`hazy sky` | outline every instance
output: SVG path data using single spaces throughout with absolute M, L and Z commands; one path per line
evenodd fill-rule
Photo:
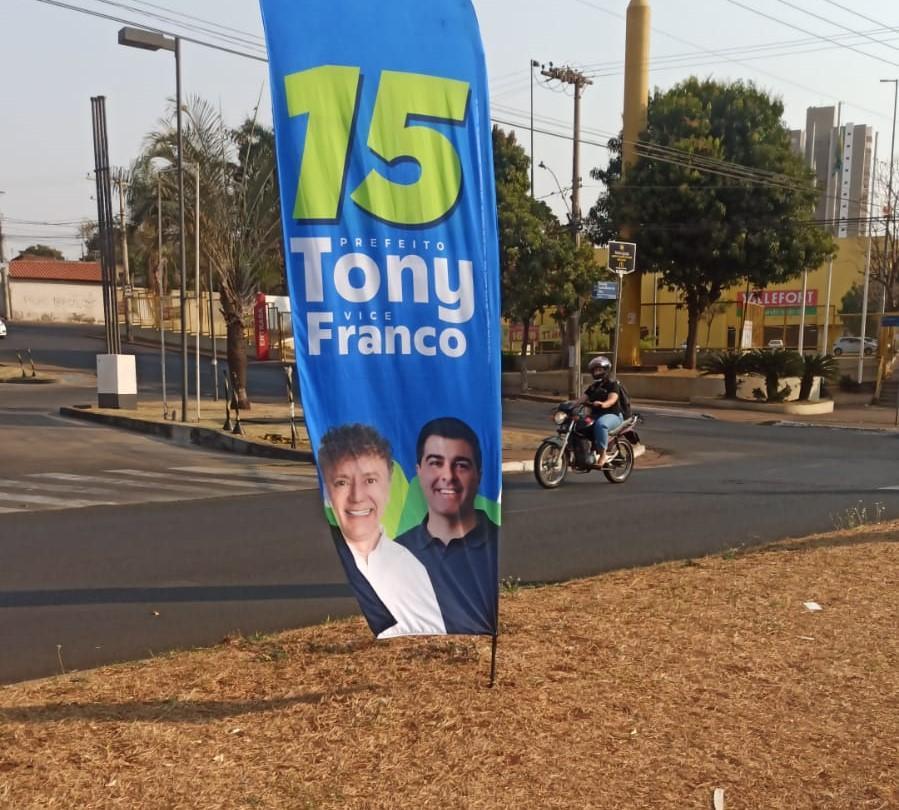
M 164 111 L 166 99 L 174 94 L 174 65 L 171 53 L 139 51 L 117 45 L 118 22 L 96 18 L 33 0 L 0 0 L 0 192 L 7 258 L 35 241 L 55 245 L 69 257 L 78 258 L 77 221 L 97 218 L 92 183 L 85 178 L 93 166 L 90 96 L 106 95 L 111 163 L 127 166 Z M 888 155 L 893 111 L 893 85 L 880 84 L 878 79 L 899 77 L 899 3 L 877 0 L 759 0 L 657 0 L 652 4 L 651 87 L 666 88 L 689 75 L 751 80 L 784 100 L 786 123 L 792 128 L 804 127 L 806 107 L 843 102 L 843 122 L 868 123 L 880 131 L 880 159 Z M 582 207 L 587 210 L 599 191 L 588 177 L 589 169 L 608 160 L 603 144 L 620 129 L 626 0 L 474 0 L 486 49 L 494 118 L 527 124 L 530 101 L 530 60 L 569 64 L 595 75 L 583 98 Z M 228 27 L 232 48 L 260 55 L 262 28 L 255 0 L 64 0 L 71 5 L 211 42 L 212 35 L 196 28 Z M 229 124 L 238 124 L 261 99 L 262 119 L 271 122 L 266 64 L 184 42 L 182 58 L 183 90 L 220 105 Z M 562 91 L 536 84 L 534 104 L 538 127 L 570 134 L 574 101 Z M 539 134 L 535 135 L 535 162 L 546 161 L 566 187 L 571 183 L 571 141 Z M 537 168 L 535 190 L 564 215 L 564 208 L 552 176 Z M 142 15 L 141 11 L 188 22 L 194 29 Z M 518 138 L 527 148 L 529 135 L 523 127 Z M 742 5 L 781 21 L 763 18 Z

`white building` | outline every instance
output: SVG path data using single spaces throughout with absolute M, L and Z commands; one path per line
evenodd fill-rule
M 9 320 L 24 321 L 45 321 L 69 323 L 104 323 L 101 265 L 95 262 L 66 261 L 29 257 L 9 261 L 7 277 L 8 288 L 0 298 Z
M 794 130 L 790 132 L 791 143 L 794 150 L 802 155 L 810 168 L 814 171 L 819 194 L 815 211 L 815 219 L 829 229 L 833 222 L 833 233 L 840 238 L 868 235 L 867 222 L 872 168 L 873 130 L 870 126 L 847 123 L 837 126 L 837 109 L 833 106 L 807 108 L 806 130 Z

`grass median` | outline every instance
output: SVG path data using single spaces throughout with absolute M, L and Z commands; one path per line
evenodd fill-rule
M 217 647 L 0 688 L 0 808 L 133 808 L 708 808 L 715 788 L 725 789 L 726 808 L 890 808 L 899 806 L 899 542 L 899 523 L 886 523 L 739 552 L 613 573 L 559 585 L 526 588 L 511 580 L 503 587 L 498 685 L 488 690 L 489 640 L 460 637 L 374 641 L 360 619 L 347 620 L 265 637 L 230 637 Z

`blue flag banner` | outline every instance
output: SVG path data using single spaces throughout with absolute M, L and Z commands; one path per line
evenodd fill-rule
M 486 71 L 477 21 L 470 0 L 260 0 L 269 54 L 286 263 L 303 412 L 318 466 L 326 512 L 345 571 L 372 630 L 380 637 L 445 633 L 495 635 L 497 628 L 498 554 L 501 490 L 501 435 L 498 237 Z

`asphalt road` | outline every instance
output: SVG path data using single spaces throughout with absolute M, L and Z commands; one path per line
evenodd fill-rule
M 96 355 L 104 350 L 104 330 L 102 326 L 22 323 L 10 323 L 8 337 L 0 341 L 0 363 L 16 363 L 16 351 L 21 352 L 27 363 L 26 349 L 30 349 L 38 370 L 43 365 L 96 373 Z M 162 395 L 160 350 L 158 346 L 147 343 L 125 344 L 123 339 L 123 351 L 135 354 L 139 394 L 159 399 Z M 254 397 L 262 399 L 270 398 L 285 399 L 285 377 L 278 363 L 258 363 L 251 359 L 248 365 L 248 385 Z M 166 353 L 167 394 L 171 407 L 180 404 L 182 371 L 180 350 L 170 349 Z M 201 356 L 201 387 L 204 392 L 213 391 L 213 366 L 209 357 Z M 195 376 L 193 346 L 190 342 L 189 348 L 188 373 L 190 396 L 195 396 L 194 381 Z M 219 339 L 218 376 L 227 366 L 224 355 L 224 343 Z
M 229 633 L 267 632 L 357 613 L 333 550 L 313 477 L 294 465 L 253 463 L 224 454 L 178 447 L 156 439 L 58 418 L 58 405 L 92 398 L 91 387 L 0 387 L 0 681 L 12 681 L 216 642 Z M 694 414 L 673 409 L 650 412 L 642 432 L 646 443 L 669 454 L 669 466 L 638 470 L 624 487 L 609 484 L 598 474 L 571 477 L 560 490 L 542 491 L 529 474 L 506 477 L 501 574 L 529 582 L 556 581 L 612 569 L 698 555 L 831 529 L 834 516 L 859 503 L 884 503 L 888 517 L 899 513 L 899 484 L 896 436 L 856 431 L 745 425 L 693 418 Z M 549 426 L 546 404 L 507 400 L 505 423 L 525 427 Z

